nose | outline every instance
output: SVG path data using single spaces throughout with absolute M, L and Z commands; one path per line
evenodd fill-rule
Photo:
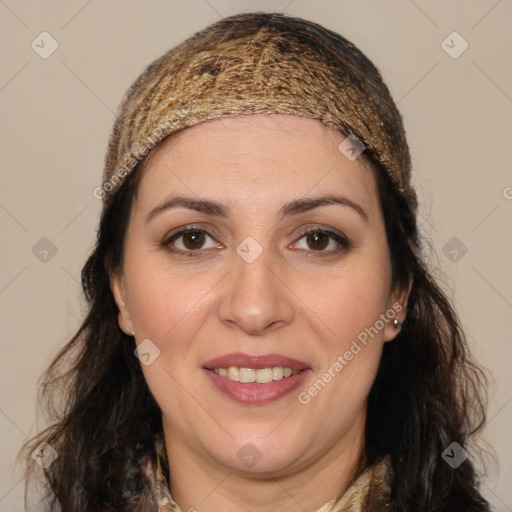
M 279 272 L 279 267 L 264 253 L 255 261 L 249 263 L 237 255 L 234 256 L 234 267 L 227 277 L 218 309 L 218 314 L 221 321 L 232 328 L 238 329 L 250 335 L 263 335 L 292 323 L 295 313 L 292 290 L 287 286 L 285 276 Z

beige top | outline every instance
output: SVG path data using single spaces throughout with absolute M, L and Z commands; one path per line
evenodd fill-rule
M 353 483 L 339 499 L 332 500 L 320 508 L 317 512 L 373 512 L 390 511 L 389 504 L 390 485 L 392 480 L 392 470 L 390 456 L 386 456 L 373 466 L 367 468 Z M 163 448 L 161 442 L 156 449 L 160 453 L 156 465 L 148 463 L 146 467 L 146 473 L 152 485 L 152 501 L 156 502 L 158 507 L 157 512 L 182 512 L 181 508 L 176 504 L 171 495 L 167 481 L 163 474 L 160 462 Z

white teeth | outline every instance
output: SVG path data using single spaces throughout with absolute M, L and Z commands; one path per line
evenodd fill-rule
M 236 367 L 229 367 L 227 370 L 227 378 L 233 381 L 240 381 L 240 369 Z
M 284 375 L 284 371 L 283 367 L 274 367 L 273 370 L 273 380 L 278 380 L 282 379 Z
M 254 369 L 246 368 L 240 368 L 240 382 L 246 383 L 255 382 L 256 380 L 256 372 Z
M 300 372 L 287 367 L 273 367 L 258 369 L 231 367 L 226 368 L 216 368 L 212 371 L 220 376 L 226 377 L 230 380 L 245 383 L 250 383 L 254 382 L 263 384 L 289 377 Z
M 261 383 L 265 383 L 272 382 L 273 380 L 273 369 L 271 368 L 266 368 L 262 369 L 258 369 L 256 372 L 256 382 Z

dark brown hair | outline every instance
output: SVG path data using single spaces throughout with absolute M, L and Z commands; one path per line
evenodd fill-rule
M 395 341 L 385 344 L 377 376 L 369 394 L 365 442 L 365 463 L 370 465 L 390 453 L 394 472 L 390 509 L 399 512 L 490 512 L 490 507 L 479 491 L 479 482 L 471 457 L 455 470 L 443 459 L 441 454 L 454 441 L 467 450 L 470 439 L 485 425 L 486 379 L 483 372 L 470 357 L 466 341 L 452 304 L 436 281 L 423 253 L 415 217 L 379 162 L 366 153 L 376 177 L 391 257 L 393 283 L 405 288 L 412 281 L 406 320 Z M 129 512 L 147 510 L 148 483 L 141 469 L 142 461 L 154 456 L 155 442 L 162 437 L 161 413 L 147 386 L 138 360 L 134 355 L 135 341 L 120 330 L 117 319 L 118 311 L 110 287 L 110 274 L 122 268 L 124 241 L 132 203 L 140 181 L 142 160 L 127 177 L 102 211 L 96 245 L 82 272 L 82 285 L 88 304 L 88 312 L 78 331 L 54 359 L 41 382 L 40 394 L 51 425 L 24 446 L 27 463 L 27 487 L 37 467 L 29 454 L 44 440 L 58 452 L 58 460 L 41 473 L 47 501 L 44 511 L 98 512 L 103 511 Z M 403 134 L 401 121 L 391 128 Z

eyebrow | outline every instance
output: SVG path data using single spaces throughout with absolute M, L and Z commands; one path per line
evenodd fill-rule
M 231 214 L 231 209 L 227 206 L 213 200 L 199 199 L 178 195 L 171 195 L 147 214 L 145 223 L 147 223 L 165 211 L 179 207 L 185 208 L 209 215 L 224 218 L 228 218 Z M 316 198 L 302 198 L 288 202 L 280 210 L 278 216 L 279 220 L 295 215 L 307 212 L 323 206 L 334 205 L 338 205 L 350 208 L 366 221 L 368 221 L 368 216 L 362 207 L 356 203 L 345 197 L 333 195 L 327 195 Z

